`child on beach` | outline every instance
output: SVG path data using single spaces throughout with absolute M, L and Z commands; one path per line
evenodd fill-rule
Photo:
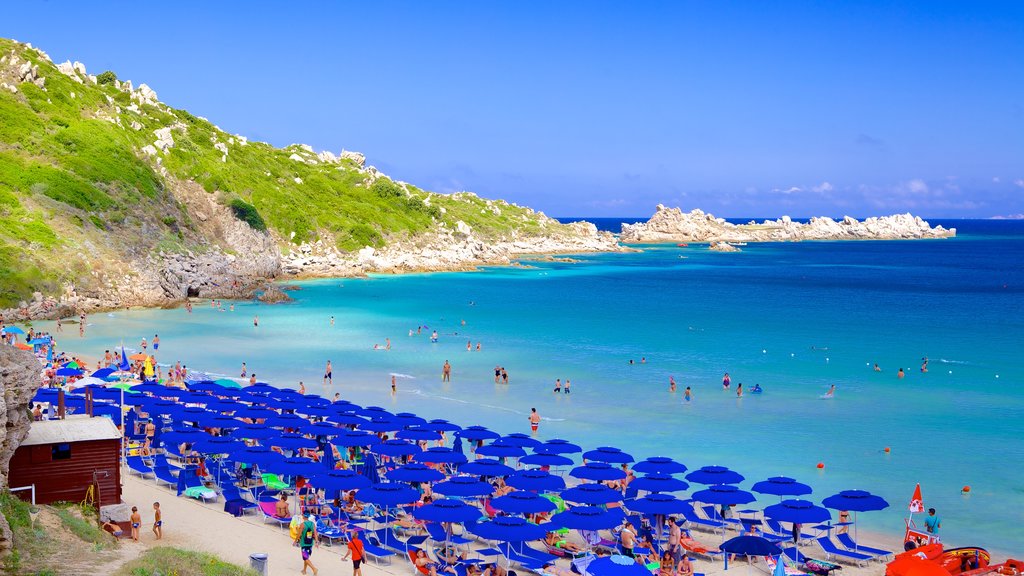
M 157 540 L 162 539 L 162 514 L 159 502 L 153 502 L 154 516 L 154 524 L 152 529 L 155 535 Z
M 141 516 L 138 511 L 138 507 L 132 506 L 132 513 L 130 517 L 131 527 L 131 536 L 134 541 L 139 542 L 139 529 L 141 525 Z

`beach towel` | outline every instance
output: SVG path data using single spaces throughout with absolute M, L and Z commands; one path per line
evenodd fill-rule
M 197 499 L 213 499 L 217 496 L 216 492 L 205 487 L 201 486 L 193 486 L 185 489 L 183 493 L 189 497 Z

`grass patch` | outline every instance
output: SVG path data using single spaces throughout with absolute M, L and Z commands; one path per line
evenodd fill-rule
M 266 224 L 256 208 L 252 205 L 239 198 L 234 198 L 229 205 L 235 217 L 244 222 L 254 229 L 260 231 L 266 231 Z
M 68 503 L 60 503 L 53 507 L 62 524 L 66 528 L 77 537 L 83 541 L 93 544 L 101 549 L 114 544 L 109 534 L 100 527 L 93 510 Z
M 210 554 L 184 550 L 168 547 L 156 547 L 148 550 L 135 560 L 121 567 L 113 576 L 151 576 L 155 574 L 173 574 L 177 576 L 256 576 L 256 571 L 225 562 Z

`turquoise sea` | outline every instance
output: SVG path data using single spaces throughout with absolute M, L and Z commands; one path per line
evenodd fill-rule
M 490 268 L 474 273 L 444 273 L 301 282 L 293 303 L 273 306 L 236 301 L 234 312 L 213 310 L 206 301 L 186 310 L 133 310 L 93 315 L 83 340 L 72 325 L 58 341 L 62 348 L 94 357 L 123 341 L 129 350 L 159 332 L 161 361 L 237 377 L 243 360 L 264 381 L 289 387 L 303 380 L 311 391 L 465 424 L 481 423 L 505 433 L 528 430 L 527 413 L 535 406 L 544 418 L 539 435 L 572 439 L 588 447 L 613 444 L 639 457 L 667 454 L 694 468 L 709 464 L 725 464 L 747 476 L 743 488 L 770 475 L 787 474 L 813 485 L 815 501 L 844 488 L 865 488 L 890 500 L 889 510 L 860 515 L 861 529 L 900 535 L 914 483 L 921 482 L 926 505 L 938 508 L 946 542 L 1021 554 L 1024 528 L 1024 222 L 955 221 L 960 237 L 942 241 L 818 242 L 748 245 L 738 254 L 711 253 L 703 247 L 641 246 L 643 252 L 576 256 L 577 262 L 528 262 L 522 267 Z M 764 393 L 736 398 L 736 384 L 763 386 Z M 492 372 L 497 364 L 509 371 L 510 385 L 494 385 Z M 572 380 L 572 395 L 552 394 L 555 378 Z M 329 358 L 334 364 L 334 386 L 322 387 L 323 366 Z M 440 383 L 441 366 L 447 358 L 454 368 L 451 384 Z M 723 392 L 720 380 L 729 371 L 734 387 Z M 691 385 L 695 400 L 684 404 L 681 390 Z M 390 395 L 391 373 L 399 374 L 397 395 Z M 390 337 L 391 351 L 372 349 Z M 923 356 L 930 358 L 928 373 L 919 372 Z M 821 398 L 834 383 L 835 398 Z M 431 344 L 429 334 L 437 329 L 440 341 Z M 680 390 L 669 393 L 669 376 Z M 600 223 L 615 229 L 620 219 Z

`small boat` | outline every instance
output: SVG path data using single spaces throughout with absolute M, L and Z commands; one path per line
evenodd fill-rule
M 688 244 L 686 243 L 679 243 L 678 242 L 677 247 L 688 247 Z

